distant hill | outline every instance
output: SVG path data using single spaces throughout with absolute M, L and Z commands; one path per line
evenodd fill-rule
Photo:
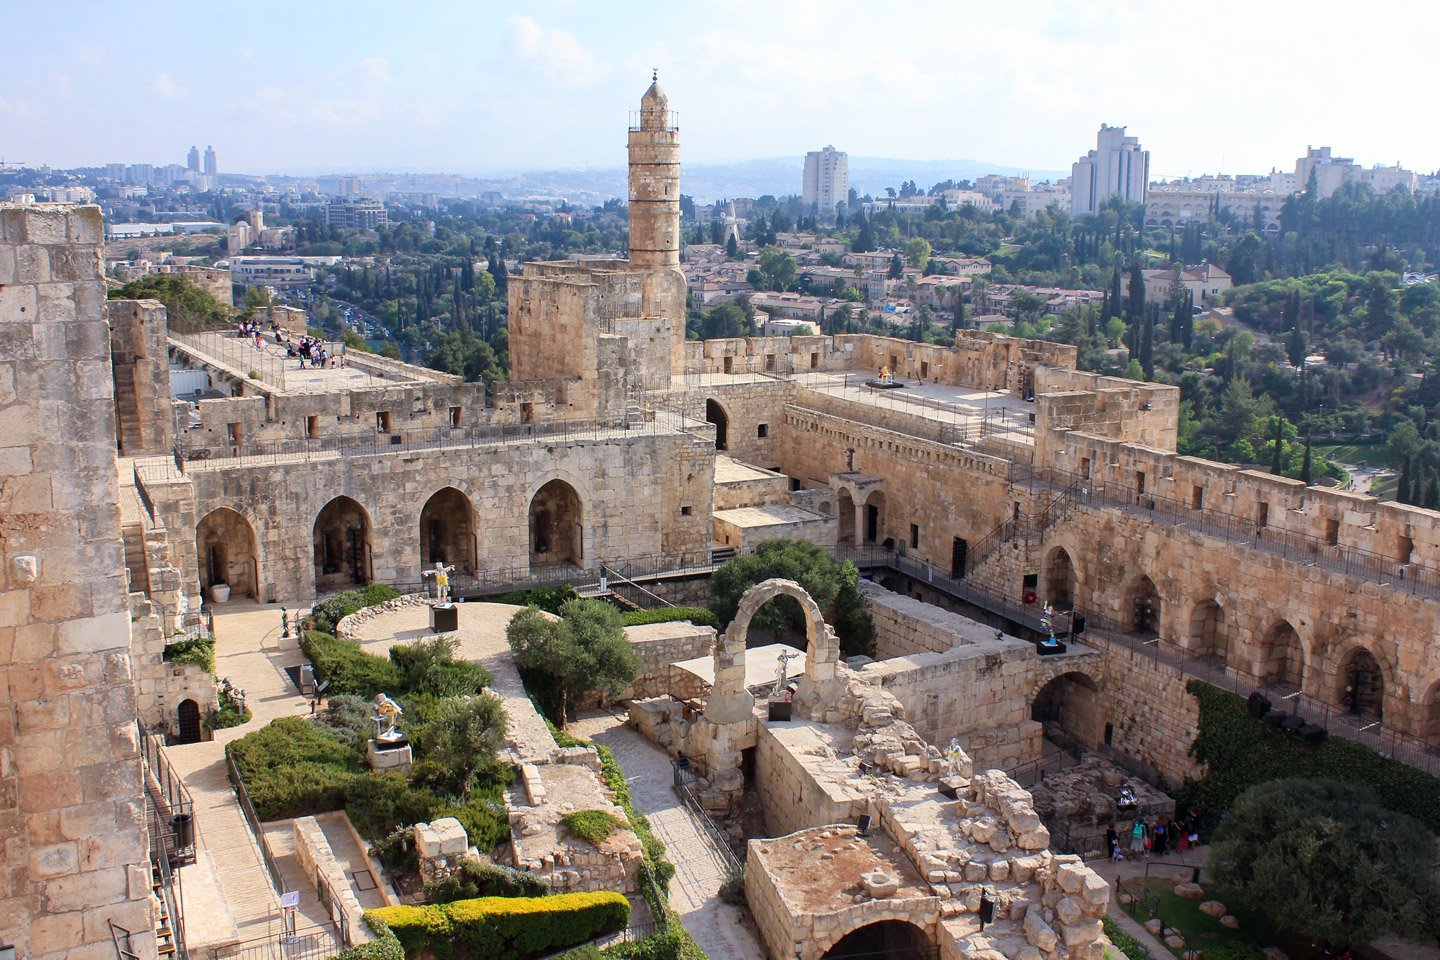
M 399 172 L 363 175 L 372 188 L 387 186 L 392 189 L 431 190 L 452 196 L 476 195 L 487 190 L 499 191 L 510 199 L 533 197 L 564 197 L 575 203 L 594 204 L 626 196 L 626 171 L 624 167 L 533 170 L 481 170 L 459 167 L 446 174 Z M 800 193 L 804 157 L 789 157 L 683 164 L 682 191 L 702 203 L 737 197 L 783 196 Z M 882 195 L 886 187 L 899 188 L 904 180 L 913 180 L 923 190 L 948 179 L 971 180 L 990 173 L 1008 175 L 1028 173 L 1038 182 L 1068 176 L 1068 171 L 1032 170 L 975 160 L 916 160 L 853 156 L 849 158 L 851 185 L 862 193 Z M 323 185 L 334 178 L 334 174 L 320 176 Z

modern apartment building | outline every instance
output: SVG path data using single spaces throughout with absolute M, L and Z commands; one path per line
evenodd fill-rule
M 1144 203 L 1148 181 L 1149 152 L 1141 148 L 1137 137 L 1126 137 L 1126 127 L 1113 127 L 1102 124 L 1097 139 L 1097 147 L 1072 165 L 1071 188 L 1071 214 L 1076 215 L 1095 213 L 1108 197 L 1119 196 L 1130 202 Z
M 802 200 L 806 208 L 818 207 L 822 214 L 834 214 L 837 204 L 848 199 L 849 184 L 848 171 L 848 155 L 828 145 L 822 151 L 810 151 L 806 156 L 803 175 Z

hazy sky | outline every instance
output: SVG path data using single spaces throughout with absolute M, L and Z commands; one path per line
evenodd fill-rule
M 7 0 L 0 17 L 10 41 L 0 62 L 0 158 L 61 166 L 124 162 L 183 162 L 188 146 L 214 144 L 223 170 L 251 172 L 606 166 L 623 164 L 626 123 L 656 66 L 680 120 L 685 160 L 700 161 L 792 155 L 830 143 L 855 155 L 924 159 L 970 158 L 1034 169 L 1064 169 L 1089 147 L 1101 122 L 1127 126 L 1152 153 L 1153 176 L 1288 169 L 1307 144 L 1326 145 L 1365 164 L 1399 162 L 1426 173 L 1440 166 L 1440 140 L 1432 104 L 1440 52 L 1440 6 L 1432 2 L 1077 0 L 1048 2 L 781 0 L 531 0 L 527 2 L 367 2 L 363 0 L 248 0 L 240 4 Z

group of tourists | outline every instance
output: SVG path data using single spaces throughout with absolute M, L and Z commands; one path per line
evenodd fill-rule
M 1199 815 L 1193 808 L 1182 816 L 1160 816 L 1149 818 L 1142 815 L 1136 817 L 1129 832 L 1128 854 L 1130 859 L 1149 858 L 1153 855 L 1158 856 L 1172 850 L 1182 853 L 1199 843 Z M 1111 861 L 1127 860 L 1127 847 L 1113 824 L 1106 831 L 1107 847 Z
M 276 346 L 285 348 L 287 359 L 298 359 L 300 367 L 324 368 L 345 367 L 344 353 L 337 356 L 331 354 L 326 341 L 306 335 L 294 341 L 277 323 L 272 322 L 270 332 Z M 260 323 L 247 319 L 238 324 L 237 337 L 253 340 L 255 347 L 262 352 L 267 352 L 266 335 Z

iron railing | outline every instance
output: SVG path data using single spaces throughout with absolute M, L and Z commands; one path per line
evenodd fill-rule
M 253 939 L 230 945 L 210 948 L 208 952 L 208 960 L 328 960 L 345 948 L 337 932 L 323 927 L 315 926 L 291 932 L 281 930 L 265 937 Z
M 183 913 L 183 891 L 179 891 L 178 874 L 172 872 L 168 856 L 163 855 L 156 857 L 152 850 L 152 866 L 158 873 L 158 892 L 168 919 L 168 925 L 176 951 L 174 960 L 185 960 L 188 956 L 185 933 L 185 923 Z
M 116 954 L 117 960 L 139 960 L 139 954 L 133 950 L 131 939 L 132 932 L 118 925 L 112 920 L 107 920 Z
M 694 785 L 699 782 L 698 774 L 678 758 L 672 759 L 673 786 L 685 807 L 691 812 L 693 820 L 698 823 L 709 843 L 719 854 L 725 869 L 727 879 L 732 880 L 742 877 L 744 873 L 744 865 L 735 852 L 725 834 L 704 807 L 694 789 Z
M 166 860 L 178 863 L 194 863 L 198 846 L 198 824 L 195 820 L 193 798 L 167 757 L 160 738 L 147 730 L 137 718 L 137 725 L 142 757 L 147 772 L 159 794 L 164 809 L 155 812 L 151 838 L 152 854 L 161 852 Z M 188 837 L 181 836 L 180 823 L 188 824 Z

